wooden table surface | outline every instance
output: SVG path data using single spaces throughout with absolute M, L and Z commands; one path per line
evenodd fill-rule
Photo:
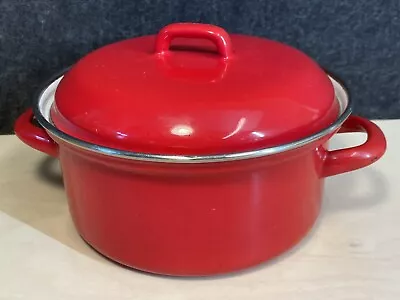
M 105 259 L 86 245 L 77 234 L 71 220 L 57 160 L 48 157 L 24 145 L 14 136 L 0 136 L 0 299 L 150 299 L 154 300 L 237 299 L 327 300 L 334 299 L 400 299 L 400 120 L 376 121 L 388 138 L 388 149 L 386 155 L 372 166 L 349 173 L 329 178 L 326 183 L 323 208 L 319 219 L 312 232 L 295 248 L 271 262 L 233 275 L 209 278 L 181 279 L 150 275 L 123 268 Z M 333 147 L 352 145 L 363 141 L 364 136 L 360 134 L 347 134 L 334 137 Z

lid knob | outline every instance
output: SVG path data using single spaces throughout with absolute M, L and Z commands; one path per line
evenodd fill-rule
M 209 40 L 215 44 L 217 48 L 218 53 L 225 59 L 231 58 L 233 52 L 232 47 L 231 40 L 229 34 L 225 30 L 220 27 L 214 25 L 194 23 L 174 23 L 166 26 L 160 30 L 158 34 L 156 39 L 155 52 L 159 54 L 163 54 L 169 50 L 171 42 L 175 38 L 200 38 Z

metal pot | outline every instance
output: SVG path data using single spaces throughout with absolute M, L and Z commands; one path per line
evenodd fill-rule
M 20 139 L 33 148 L 59 158 L 72 218 L 81 237 L 102 254 L 124 265 L 154 273 L 183 276 L 212 275 L 240 270 L 263 262 L 282 253 L 300 241 L 308 232 L 317 218 L 320 209 L 324 178 L 368 166 L 385 154 L 386 142 L 382 131 L 370 121 L 352 114 L 347 91 L 339 81 L 325 72 L 305 54 L 284 44 L 261 38 L 227 33 L 219 27 L 203 24 L 179 23 L 164 27 L 158 34 L 125 40 L 101 48 L 85 56 L 69 70 L 48 84 L 38 97 L 35 106 L 20 116 L 15 125 L 15 132 Z M 336 132 L 366 132 L 368 137 L 364 144 L 350 148 L 330 151 L 326 148 L 329 140 Z M 33 125 L 32 119 L 36 119 L 40 126 Z

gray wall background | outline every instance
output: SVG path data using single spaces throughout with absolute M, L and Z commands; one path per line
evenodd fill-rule
M 72 64 L 80 57 L 93 49 L 114 41 L 145 34 L 155 33 L 163 26 L 171 22 L 188 21 L 211 23 L 222 26 L 228 31 L 261 36 L 285 42 L 302 50 L 345 81 L 353 97 L 355 113 L 371 118 L 400 118 L 400 0 L 394 0 L 251 0 L 171 0 L 167 1 L 109 0 L 0 0 L 0 134 L 11 133 L 13 124 L 17 116 L 31 104 L 33 95 L 41 84 L 55 73 Z

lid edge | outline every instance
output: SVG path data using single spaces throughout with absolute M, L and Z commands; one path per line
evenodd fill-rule
M 125 159 L 151 162 L 174 163 L 200 163 L 223 162 L 257 158 L 276 154 L 299 148 L 315 141 L 337 130 L 349 116 L 352 112 L 351 100 L 347 88 L 332 74 L 325 70 L 334 87 L 336 101 L 338 101 L 341 110 L 337 119 L 329 126 L 312 135 L 284 144 L 272 147 L 253 150 L 249 151 L 212 155 L 174 155 L 152 154 L 120 150 L 91 143 L 74 137 L 60 130 L 53 125 L 50 116 L 50 110 L 53 102 L 56 87 L 69 67 L 54 76 L 48 81 L 35 97 L 34 114 L 40 125 L 46 129 L 49 134 L 73 146 L 102 155 Z

